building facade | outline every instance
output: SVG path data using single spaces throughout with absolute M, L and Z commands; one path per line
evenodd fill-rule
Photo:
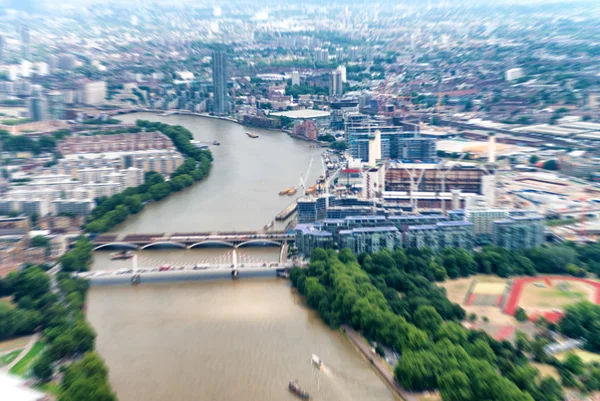
M 222 47 L 213 51 L 212 56 L 212 76 L 214 99 L 214 105 L 213 110 L 215 115 L 224 115 L 228 113 L 227 96 L 227 67 L 226 52 Z
M 494 222 L 492 240 L 495 245 L 506 248 L 512 251 L 524 249 L 528 249 L 540 246 L 544 241 L 544 230 L 545 228 L 543 216 L 533 212 L 513 211 L 504 219 Z

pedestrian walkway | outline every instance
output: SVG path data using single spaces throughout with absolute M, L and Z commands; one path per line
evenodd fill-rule
M 369 347 L 358 333 L 348 326 L 342 325 L 348 337 L 352 342 L 367 359 L 371 361 L 372 364 L 379 374 L 383 377 L 390 387 L 394 389 L 400 397 L 406 401 L 419 401 L 419 397 L 417 394 L 409 392 L 404 389 L 395 381 L 393 373 L 390 371 L 389 366 L 382 358 L 372 353 Z
M 21 352 L 18 357 L 14 359 L 11 363 L 2 368 L 4 370 L 7 372 L 15 366 L 20 360 L 24 358 L 27 354 L 40 339 L 41 337 L 39 333 L 37 333 L 31 337 L 30 340 L 25 347 Z

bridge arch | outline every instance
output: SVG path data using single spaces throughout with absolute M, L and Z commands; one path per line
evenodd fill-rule
M 239 244 L 238 247 L 241 247 L 253 245 L 265 245 L 281 247 L 283 243 L 274 240 L 264 239 L 251 239 L 253 240 L 246 241 Z
M 175 247 L 184 249 L 186 248 L 185 244 L 179 243 L 180 242 L 168 241 L 157 241 L 159 242 L 148 243 L 150 244 L 145 245 L 140 248 L 142 250 L 150 248 L 157 246 L 161 246 L 163 245 Z
M 230 242 L 219 240 L 207 240 L 199 242 L 190 245 L 189 248 L 190 249 L 198 247 L 207 246 L 223 246 L 233 248 L 234 244 Z
M 130 249 L 134 250 L 139 248 L 138 246 L 132 243 L 124 242 L 110 242 L 112 243 L 108 243 L 96 246 L 97 247 L 93 248 L 94 251 L 99 250 L 106 248 L 115 248 L 126 249 Z

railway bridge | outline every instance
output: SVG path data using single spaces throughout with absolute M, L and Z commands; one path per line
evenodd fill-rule
M 203 247 L 220 247 L 239 248 L 249 246 L 267 246 L 286 247 L 290 243 L 296 241 L 293 233 L 278 231 L 265 232 L 261 231 L 241 231 L 237 232 L 169 233 L 127 234 L 102 234 L 93 239 L 94 250 L 109 249 L 127 249 L 138 250 L 169 247 L 174 248 L 189 249 Z

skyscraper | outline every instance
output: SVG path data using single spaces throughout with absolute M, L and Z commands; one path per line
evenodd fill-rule
M 343 95 L 343 86 L 342 75 L 341 71 L 336 70 L 336 71 L 331 72 L 329 82 L 329 97 L 337 97 Z
M 22 23 L 20 29 L 21 52 L 22 59 L 27 60 L 29 60 L 29 53 L 30 37 L 30 33 L 29 28 L 26 24 Z
M 214 92 L 214 106 L 213 110 L 216 115 L 222 115 L 227 114 L 228 110 L 227 103 L 227 82 L 226 59 L 225 48 L 219 47 L 213 51 L 212 56 L 213 94 Z

